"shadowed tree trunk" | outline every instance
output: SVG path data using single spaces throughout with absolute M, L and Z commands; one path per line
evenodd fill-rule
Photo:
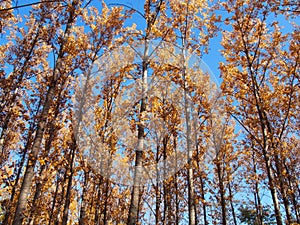
M 95 190 L 97 190 L 96 201 L 95 210 L 94 225 L 99 225 L 100 223 L 99 209 L 101 197 L 101 186 L 103 182 L 103 177 L 101 176 L 100 178 L 97 187 L 98 185 L 98 189 Z
M 71 198 L 72 183 L 74 172 L 73 165 L 74 167 L 75 156 L 77 147 L 75 138 L 73 135 L 72 140 L 73 138 L 72 143 L 70 150 L 69 166 L 69 170 L 67 173 L 69 174 L 67 179 L 68 179 L 67 187 L 66 192 L 64 208 L 63 212 L 62 225 L 66 225 L 68 221 L 69 209 Z
M 233 202 L 233 197 L 231 187 L 231 185 L 229 181 L 228 187 L 229 193 L 230 203 L 232 214 L 233 219 L 234 223 L 234 225 L 237 225 L 236 214 L 235 215 L 235 210 Z
M 86 224 L 85 220 L 87 215 L 86 214 L 86 210 L 87 198 L 86 200 L 87 192 L 87 188 L 89 177 L 90 171 L 88 170 L 89 171 L 84 171 L 84 179 L 82 192 L 81 197 L 80 215 L 79 218 L 79 225 L 84 225 Z
M 159 171 L 157 166 L 156 168 L 156 183 L 154 188 L 155 188 L 155 220 L 155 224 L 158 225 L 160 225 L 159 224 L 161 220 L 160 203 L 161 205 L 161 194 L 159 178 Z M 156 157 L 156 164 L 158 165 L 160 157 L 159 156 L 160 146 L 159 148 L 160 143 L 159 142 L 157 146 Z
M 175 161 L 175 169 L 176 173 L 174 175 L 175 185 L 174 183 L 175 193 L 175 213 L 174 211 L 175 217 L 175 224 L 178 225 L 179 225 L 180 218 L 179 215 L 180 211 L 179 210 L 179 199 L 178 194 L 179 196 L 178 179 L 178 169 L 177 164 L 178 166 L 177 159 L 177 136 L 176 138 L 173 134 L 173 141 L 174 151 L 176 156 Z
M 201 196 L 203 203 L 202 202 L 203 215 L 204 225 L 208 225 L 207 214 L 206 204 L 205 197 L 204 181 L 204 180 L 202 176 L 200 174 L 200 180 L 201 192 Z
M 57 220 L 57 218 L 56 216 L 54 221 L 53 219 L 54 211 L 57 197 L 58 193 L 58 189 L 60 185 L 61 178 L 59 173 L 56 175 L 57 177 L 56 185 L 54 195 L 52 202 L 51 210 L 50 212 L 49 221 L 48 225 L 51 225 L 51 222 L 55 222 L 52 224 L 56 224 Z
M 256 210 L 258 221 L 259 225 L 263 225 L 262 216 L 262 208 L 260 196 L 259 189 L 259 184 L 257 180 L 253 181 L 255 182 L 254 199 Z M 253 171 L 256 176 L 257 174 L 256 163 L 254 150 L 252 146 L 253 151 L 252 156 Z

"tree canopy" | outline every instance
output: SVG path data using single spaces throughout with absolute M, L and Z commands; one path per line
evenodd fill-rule
M 300 48 L 299 1 L 235 0 L 224 1 L 196 0 L 152 0 L 136 1 L 62 0 L 24 1 L 2 0 L 0 6 L 0 223 L 5 225 L 40 224 L 56 225 L 117 224 L 220 224 L 291 225 L 300 224 L 300 143 L 299 139 L 300 115 Z

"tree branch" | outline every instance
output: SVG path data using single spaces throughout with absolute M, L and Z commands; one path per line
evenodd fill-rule
M 30 4 L 17 5 L 13 7 L 8 8 L 0 9 L 0 12 L 5 12 L 11 10 L 22 8 L 26 8 L 25 7 L 37 5 L 45 3 L 58 2 L 63 2 L 60 0 L 48 0 L 46 1 L 40 2 L 28 3 Z

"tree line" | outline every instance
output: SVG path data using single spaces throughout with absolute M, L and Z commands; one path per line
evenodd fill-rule
M 223 1 L 169 0 L 145 0 L 141 9 L 128 4 L 91 0 L 64 0 L 44 1 L 21 5 L 10 0 L 0 2 L 0 127 L 0 186 L 0 223 L 17 225 L 26 224 L 79 224 L 220 224 L 291 225 L 300 224 L 299 147 L 299 96 L 300 28 L 296 21 L 299 17 L 299 3 L 295 1 L 235 0 Z M 211 41 L 217 36 L 221 37 L 220 45 L 223 61 L 219 62 L 220 86 L 213 82 L 210 73 L 201 66 L 202 58 L 210 53 Z

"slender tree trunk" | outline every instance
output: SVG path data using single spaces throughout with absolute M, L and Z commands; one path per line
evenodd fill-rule
M 105 186 L 104 201 L 103 217 L 103 224 L 105 225 L 107 224 L 108 216 L 107 212 L 108 210 L 108 205 L 109 189 L 109 180 L 110 179 L 106 178 Z
M 159 189 L 159 185 L 158 187 L 159 183 L 157 181 L 156 183 L 155 192 L 156 200 L 155 215 L 155 224 L 158 225 L 161 219 L 160 213 L 160 209 L 161 197 L 160 197 L 161 195 Z
M 49 154 L 51 147 L 52 142 L 56 136 L 55 123 L 56 118 L 59 116 L 59 110 L 61 105 L 62 95 L 63 88 L 62 88 L 59 93 L 59 94 L 55 110 L 55 115 L 54 113 L 53 119 L 50 123 L 49 129 L 48 129 L 50 133 L 49 137 L 46 142 L 44 154 L 47 155 Z M 37 208 L 36 203 L 39 197 L 40 197 L 42 186 L 42 181 L 38 181 L 38 182 L 36 185 L 36 187 L 32 203 L 33 207 L 32 206 L 30 219 L 35 225 L 35 221 L 34 217 L 37 211 Z M 46 167 L 44 163 L 41 167 L 39 176 L 41 176 L 44 171 L 45 167 Z M 64 82 L 62 86 L 63 87 L 64 87 L 65 81 Z
M 36 186 L 33 199 L 32 201 L 32 205 L 33 207 L 31 209 L 29 219 L 29 224 L 34 224 L 35 218 L 38 211 L 37 201 L 40 196 L 42 187 L 42 181 L 40 180 L 38 180 L 36 184 Z M 45 168 L 45 164 L 44 166 L 43 164 L 40 170 L 39 176 L 41 176 Z
M 280 209 L 279 204 L 277 193 L 274 182 L 274 177 L 270 162 L 270 160 L 267 154 L 267 152 L 268 151 L 264 150 L 264 158 L 266 166 L 267 173 L 268 179 L 269 187 L 271 194 L 273 202 L 275 214 L 277 225 L 283 225 Z
M 258 102 L 257 105 L 257 109 L 259 113 L 259 117 L 261 122 L 263 137 L 263 155 L 267 172 L 269 187 L 271 194 L 273 202 L 275 214 L 277 225 L 283 225 L 282 218 L 280 210 L 279 202 L 277 194 L 277 192 L 275 184 L 273 171 L 271 165 L 269 154 L 269 148 L 268 133 L 267 129 L 266 124 L 268 124 L 266 120 L 266 115 L 261 110 L 260 104 Z M 254 87 L 254 93 L 257 100 L 256 99 L 257 103 L 259 98 L 256 91 L 256 87 Z
M 266 120 L 266 115 L 262 112 L 260 107 L 258 103 L 257 107 L 262 125 L 263 139 L 263 155 L 267 172 L 268 181 L 273 203 L 275 214 L 277 225 L 283 225 L 282 218 L 280 210 L 279 202 L 276 189 L 273 171 L 271 165 L 269 154 L 269 145 L 267 128 L 265 124 L 268 124 Z
M 188 144 L 187 143 L 188 155 L 188 199 L 189 217 L 189 225 L 195 225 L 197 220 L 196 219 L 196 209 L 195 198 L 194 185 L 193 170 L 192 155 L 192 151 L 190 142 L 189 138 L 190 140 L 189 134 L 190 136 L 190 132 L 188 130 L 187 134 Z M 189 119 L 187 119 L 186 124 L 187 122 L 187 127 L 189 127 Z M 189 128 L 187 129 L 189 130 Z
M 173 136 L 173 143 L 175 155 L 175 169 L 176 173 L 174 175 L 174 179 L 175 185 L 174 183 L 175 189 L 175 224 L 178 225 L 179 225 L 179 220 L 180 222 L 179 215 L 180 211 L 179 210 L 179 200 L 178 195 L 179 191 L 178 184 L 178 169 L 177 164 L 178 166 L 177 159 L 177 141 L 176 137 Z
M 289 184 L 290 193 L 291 191 L 290 197 L 292 200 L 294 211 L 296 218 L 297 223 L 300 223 L 300 216 L 299 209 L 300 209 L 298 205 L 297 198 L 295 193 L 294 186 L 298 185 L 296 184 L 294 184 L 293 179 L 291 175 L 291 173 L 287 165 L 286 164 L 285 162 L 284 165 L 284 166 L 286 170 L 288 182 Z M 300 195 L 300 192 L 299 193 Z
M 175 184 L 175 224 L 178 225 L 179 225 L 180 218 L 179 215 L 180 211 L 179 210 L 179 204 L 178 191 L 179 193 L 178 184 L 178 179 L 177 172 L 174 176 L 176 177 L 174 177 L 175 181 L 174 180 Z
M 101 184 L 103 183 L 102 176 L 99 181 L 98 186 L 96 201 L 95 211 L 94 224 L 95 225 L 99 225 L 100 218 L 99 217 L 100 199 L 101 201 Z
M 138 141 L 135 158 L 135 166 L 133 186 L 131 196 L 131 200 L 128 215 L 127 221 L 127 225 L 133 225 L 138 223 L 139 211 L 139 200 L 141 191 L 140 190 L 140 185 L 142 172 L 143 160 L 143 155 L 145 134 L 144 121 L 146 117 L 147 98 L 148 84 L 148 77 L 149 55 L 149 38 L 151 31 L 152 25 L 153 27 L 159 15 L 161 8 L 162 4 L 165 0 L 160 0 L 153 3 L 150 1 L 146 1 L 145 6 L 145 12 L 146 26 L 144 40 L 144 46 L 142 58 L 142 72 L 141 76 L 142 94 L 140 102 L 140 108 L 138 118 L 138 133 L 137 135 Z
M 274 208 L 277 225 L 283 225 L 279 204 L 274 178 L 269 155 L 270 155 L 269 150 L 270 152 L 269 135 L 267 135 L 272 133 L 271 130 L 270 126 L 268 122 L 267 116 L 262 106 L 262 101 L 259 94 L 259 86 L 256 81 L 254 73 L 253 73 L 250 61 L 250 57 L 247 52 L 246 56 L 248 61 L 250 74 L 251 76 L 252 86 L 254 97 L 255 97 L 256 107 L 258 114 L 261 127 L 262 134 L 263 140 L 263 145 L 262 150 L 267 172 L 269 187 L 272 197 Z
M 186 43 L 185 37 L 182 37 L 182 75 L 184 83 L 184 101 L 185 119 L 186 127 L 187 149 L 187 153 L 188 165 L 187 170 L 188 178 L 187 176 L 188 194 L 188 199 L 189 221 L 189 225 L 195 225 L 197 221 L 196 214 L 196 210 L 195 197 L 194 188 L 193 167 L 193 152 L 191 144 L 191 131 L 190 114 L 191 116 L 190 107 L 188 101 L 188 91 L 187 93 L 188 84 L 186 78 L 186 67 L 187 63 L 186 52 Z
M 269 188 L 271 193 L 275 214 L 277 225 L 283 225 L 277 193 L 276 187 L 275 185 L 274 176 L 271 165 L 271 161 L 270 155 L 272 155 L 270 152 L 272 146 L 270 146 L 270 138 L 272 138 L 272 129 L 268 120 L 267 114 L 264 108 L 264 104 L 262 99 L 260 95 L 260 90 L 261 84 L 257 80 L 257 68 L 253 68 L 253 64 L 254 60 L 253 57 L 249 51 L 248 47 L 246 34 L 241 31 L 242 35 L 242 41 L 247 62 L 248 71 L 250 75 L 251 83 L 251 90 L 255 100 L 255 105 L 257 112 L 259 120 L 258 124 L 260 125 L 262 140 L 261 146 L 267 172 Z
M 68 214 L 71 198 L 71 193 L 73 176 L 74 172 L 73 167 L 74 165 L 75 155 L 77 147 L 75 138 L 73 135 L 73 139 L 70 153 L 70 160 L 69 171 L 68 182 L 66 192 L 64 208 L 63 212 L 62 225 L 67 225 L 69 212 Z
M 257 180 L 255 180 L 255 189 L 254 196 L 255 202 L 256 212 L 258 216 L 258 223 L 259 225 L 263 225 L 262 216 L 262 207 L 260 197 L 259 188 L 259 184 Z M 256 163 L 254 151 L 253 151 L 252 155 L 253 171 L 256 176 L 257 174 Z
M 57 196 L 58 192 L 59 185 L 60 179 L 59 175 L 58 177 L 57 175 L 57 180 L 55 190 L 54 196 L 52 201 L 52 205 L 49 218 L 49 222 L 48 225 L 51 225 L 52 220 L 54 212 L 56 201 Z M 58 220 L 56 218 L 56 220 L 54 222 Z
M 207 210 L 205 198 L 205 187 L 204 180 L 203 176 L 204 172 L 202 172 L 202 169 L 200 163 L 199 145 L 197 140 L 197 136 L 195 135 L 196 150 L 197 158 L 197 166 L 200 173 L 199 177 L 200 181 L 200 191 L 202 202 L 203 217 L 204 225 L 208 225 L 207 214 Z M 196 123 L 194 126 L 196 127 Z
M 164 172 L 163 191 L 163 199 L 164 203 L 163 220 L 163 224 L 169 224 L 171 221 L 171 211 L 170 194 L 170 187 L 169 189 L 170 184 L 167 180 L 166 170 L 167 170 L 166 166 L 167 154 L 167 148 L 168 138 L 165 136 L 163 139 L 163 152 L 164 168 Z
M 254 196 L 255 206 L 256 210 L 257 218 L 256 217 L 257 224 L 262 225 L 263 225 L 262 218 L 261 207 L 260 203 L 257 202 L 260 202 L 260 198 L 258 194 L 256 187 L 255 189 Z M 257 186 L 256 184 L 255 186 Z
M 168 208 L 167 193 L 167 185 L 165 181 L 164 180 L 163 187 L 163 203 L 164 205 L 162 219 L 162 224 L 166 225 L 167 224 L 168 212 Z
M 222 170 L 219 160 L 217 163 L 217 170 L 219 186 L 220 201 L 222 212 L 222 225 L 227 225 L 226 214 L 226 206 L 225 195 L 225 191 L 223 181 Z
M 230 181 L 228 185 L 229 192 L 230 204 L 232 212 L 233 219 L 234 223 L 234 225 L 237 225 L 236 215 L 235 213 L 235 209 L 233 203 L 233 197 L 231 187 Z
M 36 121 L 34 119 L 30 124 L 28 131 L 27 139 L 26 142 L 22 155 L 20 164 L 18 168 L 17 174 L 14 185 L 13 186 L 9 204 L 7 210 L 5 214 L 5 218 L 4 219 L 3 224 L 8 224 L 8 222 L 12 214 L 12 208 L 16 194 L 16 189 L 18 186 L 20 179 L 23 167 L 25 163 L 27 154 L 29 149 L 32 142 L 34 129 Z M 35 117 L 38 113 L 41 105 L 41 99 L 40 99 L 36 112 Z
M 82 192 L 81 197 L 80 215 L 79 218 L 79 225 L 83 225 L 87 224 L 85 223 L 86 215 L 86 203 L 87 199 L 86 198 L 87 188 L 87 184 L 89 179 L 89 175 L 90 171 L 84 171 L 84 179 Z
M 142 64 L 142 96 L 140 106 L 139 118 L 138 131 L 138 144 L 136 152 L 135 165 L 134 181 L 133 188 L 131 196 L 131 200 L 128 217 L 127 225 L 133 225 L 137 224 L 138 220 L 139 194 L 140 196 L 140 184 L 142 172 L 142 168 L 143 162 L 142 163 L 144 144 L 144 134 L 145 136 L 144 127 L 144 121 L 146 110 L 147 101 L 148 77 L 148 41 L 145 37 L 144 54 L 144 58 Z
M 203 211 L 203 215 L 204 225 L 208 225 L 207 214 L 206 203 L 205 199 L 205 195 L 204 184 L 203 178 L 200 174 L 200 179 L 201 193 L 201 197 L 203 201 L 202 206 Z
M 20 192 L 19 198 L 16 211 L 15 214 L 13 225 L 21 225 L 25 215 L 24 214 L 26 208 L 28 196 L 29 196 L 31 187 L 32 180 L 34 176 L 34 171 L 38 155 L 40 148 L 42 142 L 43 134 L 46 124 L 46 120 L 51 103 L 52 98 L 53 100 L 54 92 L 54 87 L 50 87 L 47 95 L 42 114 L 42 118 L 39 123 L 38 126 L 35 139 L 33 145 L 31 153 L 29 155 L 28 164 L 27 164 L 24 177 Z
M 275 154 L 275 164 L 277 172 L 277 174 L 279 182 L 280 191 L 285 209 L 286 216 L 287 220 L 287 225 L 291 224 L 292 222 L 292 218 L 290 206 L 290 203 L 287 196 L 286 191 L 286 186 L 284 183 L 284 179 L 282 175 L 283 170 L 282 165 L 282 163 L 280 159 L 279 158 L 278 154 L 280 154 L 281 153 L 277 152 Z
M 142 197 L 143 195 L 144 190 L 143 189 L 142 186 L 139 194 L 138 203 L 138 214 L 137 212 L 138 218 L 137 219 L 139 222 L 139 217 L 141 208 L 140 208 L 142 200 L 144 199 Z
M 159 173 L 158 167 L 157 165 L 156 167 L 156 183 L 154 189 L 155 187 L 155 201 L 156 199 L 155 206 L 155 224 L 158 225 L 159 225 L 161 218 L 160 208 L 161 200 L 161 196 L 160 187 L 159 178 L 160 174 Z M 159 160 L 159 148 L 160 150 L 159 144 L 160 144 L 159 142 L 157 146 L 156 157 L 156 163 L 158 166 Z
M 89 206 L 89 210 L 90 212 L 94 212 L 94 207 L 95 195 L 97 194 L 96 191 L 96 185 L 97 187 L 96 183 L 97 182 L 93 183 L 92 191 L 93 195 L 92 193 L 92 199 L 90 200 L 90 204 L 87 206 Z M 91 219 L 88 220 L 91 221 Z
M 61 224 L 61 217 L 62 219 L 61 213 L 63 212 L 62 208 L 64 204 L 64 200 L 65 192 L 65 188 L 68 176 L 67 174 L 67 170 L 64 168 L 62 175 L 63 173 L 62 185 L 61 183 L 62 188 L 61 195 L 60 193 L 60 198 L 58 200 L 58 204 L 57 202 L 58 208 L 58 212 L 56 216 L 55 225 L 59 224 L 60 222 Z
M 55 95 L 55 87 L 57 83 L 59 71 L 61 69 L 64 52 L 64 43 L 66 43 L 68 36 L 69 36 L 71 27 L 74 20 L 74 16 L 75 8 L 74 1 L 72 7 L 69 14 L 69 18 L 66 26 L 64 40 L 60 48 L 60 50 L 56 64 L 53 74 L 52 79 L 47 92 L 40 119 L 38 123 L 37 128 L 35 139 L 34 138 L 32 149 L 29 155 L 28 163 L 25 172 L 23 182 L 21 188 L 19 197 L 16 211 L 15 213 L 13 225 L 21 225 L 25 215 L 24 214 L 26 209 L 28 197 L 29 197 L 35 167 L 42 142 L 44 131 L 46 127 L 48 114 L 53 100 Z

